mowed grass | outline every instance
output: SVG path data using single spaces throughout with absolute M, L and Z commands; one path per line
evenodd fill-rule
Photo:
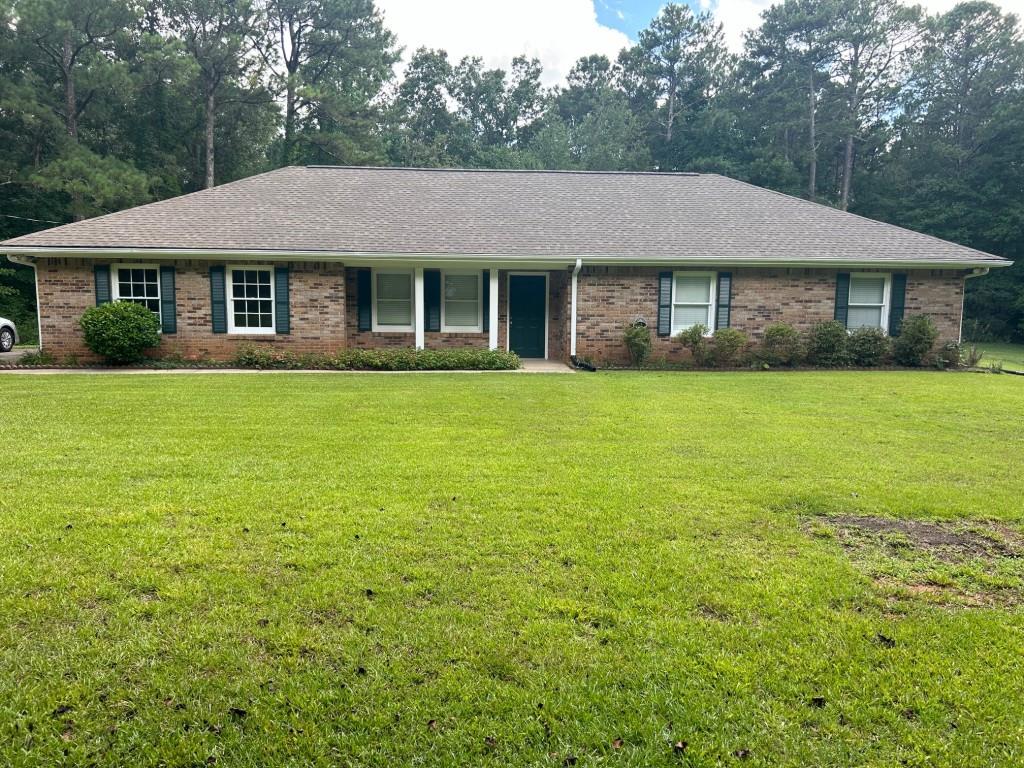
M 339 374 L 1 376 L 3 476 L 0 509 L 0 765 L 193 766 L 591 765 L 638 766 L 1012 766 L 1024 760 L 1024 611 L 1012 599 L 974 607 L 941 604 L 881 587 L 822 527 L 818 517 L 838 514 L 965 522 L 990 521 L 1018 534 L 1024 525 L 1024 384 L 1019 377 L 945 373 L 840 372 L 776 374 L 382 375 Z M 1012 571 L 994 590 L 1020 589 Z
M 993 363 L 1001 363 L 1005 369 L 1024 370 L 1024 345 L 1005 343 L 977 343 L 977 347 L 985 353 L 980 363 L 981 367 L 987 367 Z M 973 346 L 970 342 L 964 346 Z

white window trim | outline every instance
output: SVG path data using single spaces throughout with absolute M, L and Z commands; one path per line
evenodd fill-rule
M 483 308 L 482 275 L 482 270 L 441 270 L 441 333 L 481 333 L 483 328 L 482 317 Z M 445 293 L 445 283 L 447 275 L 471 275 L 477 278 L 477 323 L 473 326 L 448 326 L 446 322 L 446 309 L 447 299 Z
M 266 265 L 240 265 L 227 267 L 225 285 L 228 330 L 228 334 L 245 335 L 276 335 L 276 304 L 274 267 Z M 269 271 L 270 278 L 271 328 L 236 328 L 234 321 L 233 273 L 237 271 Z
M 710 302 L 707 326 L 708 330 L 706 335 L 710 336 L 713 332 L 717 315 L 718 273 L 714 271 L 693 271 L 684 270 L 672 272 L 672 279 L 670 326 L 670 332 L 672 336 L 690 328 L 676 328 L 675 318 L 676 298 L 676 276 L 701 277 L 710 277 Z
M 373 333 L 405 333 L 414 332 L 417 313 L 414 273 L 413 269 L 381 269 L 373 268 L 371 272 L 371 328 Z M 378 274 L 398 274 L 408 276 L 410 285 L 410 315 L 413 322 L 406 326 L 390 325 L 382 325 L 378 323 L 377 278 Z
M 869 272 L 850 273 L 850 283 L 847 294 L 847 329 L 849 333 L 858 329 L 849 327 L 849 308 L 854 307 L 867 307 L 876 308 L 878 304 L 856 304 L 851 301 L 853 278 L 884 278 L 883 301 L 881 308 L 881 329 L 887 336 L 889 331 L 888 327 L 891 302 L 891 273 Z
M 162 300 L 160 276 L 160 266 L 155 264 L 121 263 L 114 263 L 110 265 L 111 273 L 111 301 L 121 301 L 122 298 L 119 293 L 119 283 L 117 271 L 121 269 L 149 269 L 156 270 L 157 274 L 157 300 L 158 310 L 156 314 L 162 329 Z

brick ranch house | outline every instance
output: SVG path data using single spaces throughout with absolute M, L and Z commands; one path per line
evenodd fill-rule
M 711 328 L 736 327 L 757 337 L 770 322 L 785 321 L 801 329 L 834 317 L 850 327 L 874 326 L 895 335 L 905 314 L 930 314 L 945 339 L 960 339 L 965 280 L 1012 262 L 989 254 L 713 174 L 466 170 L 310 166 L 285 168 L 191 194 L 0 242 L 0 253 L 35 267 L 41 341 L 51 354 L 90 360 L 77 323 L 87 306 L 121 299 L 143 303 L 160 316 L 163 334 L 157 353 L 228 359 L 242 343 L 259 343 L 299 351 L 331 351 L 346 347 L 485 347 L 511 349 L 528 358 L 624 360 L 623 327 L 640 318 L 656 331 L 654 357 L 678 358 L 683 350 L 673 335 L 699 321 Z

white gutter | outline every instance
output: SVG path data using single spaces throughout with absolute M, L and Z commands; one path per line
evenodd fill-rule
M 577 258 L 572 272 L 571 287 L 571 325 L 570 348 L 570 358 L 575 358 L 577 345 L 577 300 L 578 278 L 583 262 L 582 258 Z
M 41 318 L 39 292 L 39 286 L 37 266 L 33 258 L 8 253 L 7 256 L 11 262 L 33 268 L 36 305 L 37 329 L 37 343 L 39 350 L 42 350 Z
M 960 327 L 959 330 L 958 343 L 963 343 L 962 334 L 964 311 L 966 292 L 966 280 L 972 278 L 980 277 L 988 274 L 991 269 L 987 267 L 980 268 L 976 268 L 964 277 L 965 284 L 961 299 Z
M 855 260 L 827 257 L 796 260 L 752 258 L 720 258 L 704 256 L 638 257 L 585 254 L 521 255 L 427 253 L 392 253 L 357 251 L 299 251 L 260 249 L 105 248 L 91 248 L 28 246 L 1 246 L 4 253 L 56 257 L 153 259 L 163 257 L 179 259 L 326 261 L 342 261 L 348 266 L 371 265 L 379 261 L 415 263 L 423 260 L 440 263 L 464 263 L 471 262 L 510 263 L 525 268 L 535 265 L 562 265 L 584 258 L 590 264 L 649 266 L 685 264 L 713 266 L 803 268 L 826 267 L 849 267 L 936 268 L 965 269 L 981 267 L 1009 267 L 1013 261 L 995 258 L 914 260 L 902 259 L 873 259 Z

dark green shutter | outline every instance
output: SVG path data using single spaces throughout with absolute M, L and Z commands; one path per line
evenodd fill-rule
M 847 326 L 848 318 L 848 309 L 850 282 L 850 273 L 837 273 L 836 280 L 836 289 L 834 319 Z
M 290 334 L 289 283 L 289 266 L 278 266 L 274 268 L 275 316 L 275 333 L 280 334 Z
M 357 322 L 359 331 L 370 331 L 372 327 L 372 310 L 371 269 L 358 269 L 356 276 Z
M 176 299 L 175 276 L 175 266 L 160 266 L 159 276 L 160 284 L 160 303 L 161 329 L 164 334 L 176 334 Z
M 905 311 L 905 299 L 907 280 L 907 275 L 903 273 L 892 274 L 891 286 L 890 309 L 888 328 L 890 336 L 898 336 L 900 333 Z
M 439 332 L 441 328 L 441 270 L 425 269 L 423 275 L 425 332 Z
M 225 293 L 225 266 L 211 266 L 209 270 L 211 294 L 211 312 L 212 332 L 216 334 L 227 333 L 227 311 Z
M 483 270 L 482 275 L 482 291 L 481 295 L 482 315 L 482 331 L 486 333 L 489 332 L 489 326 L 490 312 L 489 308 L 490 300 L 490 285 L 489 270 Z
M 112 298 L 111 291 L 111 276 L 110 265 L 94 265 L 95 295 L 97 306 L 111 302 Z
M 659 272 L 657 331 L 657 336 L 669 336 L 671 333 L 671 312 L 672 290 L 672 281 L 673 277 L 672 272 Z
M 728 328 L 730 325 L 731 313 L 731 292 L 732 272 L 718 272 L 718 291 L 716 321 L 715 328 Z

